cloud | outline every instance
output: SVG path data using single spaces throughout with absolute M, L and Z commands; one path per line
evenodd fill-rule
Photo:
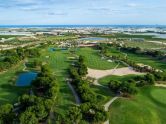
M 49 12 L 48 15 L 53 16 L 57 16 L 55 15 L 60 16 L 65 16 L 69 14 L 65 12 Z
M 108 8 L 90 8 L 87 10 L 94 11 L 110 11 L 110 9 Z
M 127 6 L 130 7 L 138 7 L 140 5 L 136 3 L 128 3 Z

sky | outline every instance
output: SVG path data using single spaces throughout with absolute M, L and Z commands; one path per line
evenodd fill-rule
M 0 0 L 0 25 L 27 25 L 25 24 L 42 25 L 42 24 L 47 25 L 51 24 L 58 25 L 66 25 L 70 24 L 85 25 L 91 24 L 95 25 L 99 24 L 100 25 L 105 25 L 107 24 L 112 25 L 116 24 L 117 25 L 123 24 L 130 25 L 134 24 L 145 25 L 143 24 L 150 25 L 166 25 L 166 0 Z

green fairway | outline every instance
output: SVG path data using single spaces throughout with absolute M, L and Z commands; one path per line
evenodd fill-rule
M 0 104 L 11 103 L 12 103 L 16 102 L 19 96 L 27 91 L 28 88 L 24 87 L 19 87 L 15 86 L 15 84 L 17 77 L 18 74 L 17 73 L 18 71 L 22 71 L 23 67 L 23 66 L 22 62 L 19 66 L 18 64 L 17 70 L 16 68 L 12 68 L 6 72 L 0 74 Z
M 57 81 L 59 85 L 60 91 L 58 95 L 58 97 L 56 105 L 56 112 L 61 113 L 65 113 L 68 108 L 75 103 L 75 100 L 73 95 L 67 84 L 66 79 L 68 75 L 67 72 L 70 65 L 70 63 L 68 59 L 68 57 L 70 57 L 68 50 L 64 51 L 59 50 L 57 51 L 50 51 L 47 49 L 52 48 L 51 46 L 41 50 L 42 54 L 42 55 L 39 59 L 43 62 L 47 62 L 50 66 L 52 70 L 55 74 L 57 78 Z M 48 56 L 49 56 L 49 58 L 45 57 Z
M 115 62 L 109 62 L 106 60 L 101 59 L 101 57 L 99 55 L 99 51 L 96 50 L 92 48 L 82 48 L 78 51 L 77 52 L 78 55 L 83 55 L 85 58 L 86 63 L 89 68 L 96 69 L 104 70 L 108 69 L 112 69 L 119 63 Z M 124 66 L 120 64 L 120 66 L 118 67 L 122 67 Z
M 127 99 L 123 98 L 117 100 L 111 105 L 110 110 L 110 123 L 113 124 L 165 124 L 166 120 L 165 116 L 166 114 L 166 89 L 162 88 L 154 87 L 143 87 L 138 94 L 131 99 Z
M 158 44 L 159 43 L 154 43 L 143 41 L 142 42 L 138 41 L 125 41 L 125 45 L 128 47 L 140 47 L 142 49 L 150 49 L 155 48 L 153 49 L 160 48 L 165 48 L 166 46 L 166 45 Z
M 124 54 L 127 54 L 127 57 L 128 59 L 133 61 L 137 63 L 141 63 L 147 65 L 148 65 L 157 69 L 166 70 L 166 62 L 163 62 L 154 58 L 144 55 L 131 53 L 127 52 L 123 52 L 123 51 L 120 52 L 114 48 L 111 48 L 111 50 L 109 52 L 110 55 L 112 55 L 124 57 Z
M 136 56 L 136 54 L 128 53 L 127 52 L 128 56 L 128 59 L 132 60 L 138 63 L 142 63 L 146 65 L 149 65 L 157 69 L 166 70 L 166 62 L 161 62 L 163 61 L 156 60 L 153 58 L 146 56 L 137 54 Z
M 104 104 L 111 99 L 114 95 L 113 94 L 109 89 L 110 88 L 107 88 L 99 86 L 92 85 L 91 88 L 96 94 L 97 96 L 97 103 L 100 103 L 102 106 Z
M 134 78 L 138 76 L 139 75 L 132 75 L 120 76 L 110 75 L 112 76 L 107 76 L 100 79 L 99 78 L 99 83 L 103 85 L 107 86 L 108 84 L 111 80 L 122 81 L 126 81 Z

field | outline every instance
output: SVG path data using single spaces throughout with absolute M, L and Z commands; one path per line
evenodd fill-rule
M 113 33 L 115 34 L 105 35 L 92 35 L 96 37 L 110 38 L 111 39 L 112 38 L 123 39 L 138 38 L 142 38 L 146 40 L 157 41 L 164 41 L 165 43 L 166 40 L 161 38 L 156 38 L 152 35 L 134 35 L 119 33 Z
M 112 104 L 110 108 L 110 123 L 113 124 L 165 124 L 166 120 L 165 116 L 166 114 L 166 89 L 162 88 L 152 87 L 143 87 L 138 94 L 131 99 L 125 99 L 123 98 L 119 99 Z
M 69 57 L 73 57 L 73 55 L 67 50 L 62 50 L 50 51 L 50 48 L 56 47 L 54 46 L 48 46 L 50 47 L 43 48 L 39 48 L 41 53 L 41 57 L 37 58 L 31 58 L 27 61 L 31 62 L 35 59 L 42 61 L 44 63 L 48 63 L 53 71 L 57 78 L 57 81 L 59 85 L 60 91 L 58 95 L 57 104 L 55 108 L 57 113 L 65 113 L 65 110 L 69 108 L 71 106 L 75 104 L 75 100 L 71 91 L 68 86 L 66 82 L 66 79 L 68 76 L 67 72 L 69 67 L 72 61 L 67 58 Z M 13 103 L 17 101 L 18 96 L 19 96 L 23 93 L 27 92 L 28 88 L 18 87 L 14 86 L 18 75 L 16 72 L 18 71 L 22 72 L 23 67 L 23 63 L 21 63 L 17 69 L 12 69 L 4 74 L 0 74 L 1 83 L 0 84 L 0 93 L 1 91 L 0 99 L 0 103 L 4 103 L 8 102 Z M 78 55 L 82 55 L 85 56 L 88 66 L 92 68 L 104 69 L 108 69 L 113 68 L 118 64 L 114 62 L 111 63 L 105 60 L 101 60 L 101 58 L 98 54 L 98 51 L 95 50 L 91 48 L 82 48 L 78 51 Z M 90 87 L 96 92 L 98 96 L 98 100 L 103 99 L 100 103 L 104 103 L 107 101 L 111 98 L 111 92 L 100 87 L 94 86 Z
M 119 51 L 113 48 L 110 50 L 110 55 L 123 56 L 125 55 L 123 54 L 127 54 L 127 57 L 128 59 L 133 61 L 137 63 L 143 63 L 141 64 L 149 65 L 157 69 L 166 70 L 166 62 L 163 62 L 154 58 L 144 55 L 131 53 L 127 52 L 122 52 L 124 51 L 119 52 Z
M 10 103 L 14 103 L 17 102 L 17 99 L 21 94 L 26 93 L 26 92 L 28 88 L 24 87 L 16 87 L 15 84 L 17 77 L 19 71 L 22 71 L 23 67 L 23 65 L 21 62 L 19 65 L 14 68 L 12 68 L 8 71 L 0 74 L 0 104 Z
M 99 51 L 96 50 L 92 48 L 82 48 L 78 51 L 77 52 L 78 55 L 83 55 L 85 58 L 86 63 L 89 68 L 103 70 L 112 69 L 119 63 L 113 62 L 108 62 L 108 61 L 104 59 L 102 60 L 99 54 Z M 121 67 L 125 67 L 124 66 L 120 64 L 119 68 Z
M 120 76 L 110 75 L 112 76 L 107 76 L 100 79 L 99 78 L 99 83 L 103 85 L 108 86 L 108 84 L 111 80 L 120 81 L 124 81 L 132 79 L 138 76 L 136 75 L 132 75 Z
M 163 70 L 166 70 L 166 62 L 158 61 L 160 60 L 155 60 L 155 58 L 147 57 L 149 56 L 139 55 L 138 53 L 138 55 L 130 53 L 126 53 L 128 54 L 128 57 L 129 59 L 134 61 L 138 63 L 141 63 L 152 66 L 152 67 Z
M 50 51 L 49 48 L 53 47 L 51 46 L 41 50 L 42 54 L 40 58 L 38 59 L 44 62 L 48 63 L 52 70 L 55 74 L 57 78 L 57 83 L 59 84 L 60 92 L 59 91 L 56 107 L 56 112 L 62 113 L 66 112 L 65 110 L 69 108 L 69 107 L 75 103 L 75 101 L 73 95 L 66 82 L 66 78 L 68 77 L 67 72 L 70 65 L 70 64 L 67 58 L 71 55 L 69 53 L 66 49 L 66 51 L 60 51 L 62 50 L 56 51 Z M 49 56 L 49 58 L 46 58 L 46 56 Z
M 114 94 L 107 88 L 99 86 L 92 85 L 91 88 L 96 94 L 97 96 L 97 103 L 100 103 L 102 106 L 104 104 L 112 98 L 113 98 Z
M 1 38 L 5 38 L 5 39 L 9 38 L 18 37 L 14 35 L 0 35 L 0 41 L 1 39 Z
M 153 49 L 166 48 L 166 45 L 164 45 L 156 43 L 152 43 L 144 41 L 140 42 L 136 41 L 126 41 L 124 42 L 127 47 L 139 47 L 143 49 Z
M 51 68 L 57 78 L 57 82 L 59 85 L 59 92 L 57 98 L 56 104 L 54 107 L 54 112 L 58 113 L 62 115 L 66 115 L 68 109 L 75 104 L 75 100 L 73 95 L 70 89 L 67 84 L 66 80 L 68 77 L 68 70 L 73 60 L 69 59 L 78 55 L 83 55 L 85 58 L 85 64 L 90 68 L 94 69 L 103 70 L 112 69 L 117 66 L 118 62 L 108 62 L 107 59 L 101 59 L 101 56 L 99 55 L 99 51 L 92 48 L 79 48 L 76 52 L 77 55 L 71 53 L 70 50 L 66 50 L 56 49 L 57 46 L 51 45 L 50 46 L 39 48 L 42 56 L 34 58 L 29 58 L 28 62 L 32 62 L 34 59 L 42 61 L 42 63 L 47 63 Z M 110 107 L 109 115 L 110 123 L 113 124 L 164 124 L 166 121 L 165 115 L 166 113 L 166 89 L 157 87 L 151 87 L 147 87 L 141 88 L 138 94 L 129 98 L 120 98 L 115 101 Z M 10 71 L 0 74 L 0 104 L 9 103 L 15 103 L 20 95 L 28 91 L 29 87 L 16 87 L 15 84 L 18 75 L 24 67 L 22 62 L 16 67 L 10 69 Z M 127 53 L 129 59 L 134 61 L 138 63 L 143 63 L 151 66 L 157 68 L 161 69 L 166 68 L 166 62 L 161 62 L 152 58 L 146 56 L 133 54 L 131 53 Z M 103 105 L 115 96 L 113 94 L 109 88 L 100 86 L 90 85 L 91 89 L 96 93 L 97 97 L 97 103 Z M 116 76 L 110 75 L 112 76 L 108 76 L 101 78 L 98 82 L 103 85 L 107 87 L 109 80 L 114 80 L 123 81 L 135 78 L 137 75 Z M 124 53 L 120 52 L 113 47 L 110 51 L 110 55 L 117 55 L 124 56 Z M 118 68 L 125 67 L 121 63 Z M 51 51 L 50 48 L 55 48 L 55 51 Z
M 41 40 L 52 41 L 62 41 L 72 39 L 76 39 L 78 37 L 72 36 L 45 36 L 40 38 Z

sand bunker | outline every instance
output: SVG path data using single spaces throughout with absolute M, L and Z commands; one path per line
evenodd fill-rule
M 155 86 L 160 87 L 165 87 L 166 89 L 166 84 L 155 84 Z
M 123 76 L 126 75 L 133 74 L 137 75 L 142 74 L 144 73 L 137 72 L 131 68 L 127 67 L 123 67 L 125 68 L 112 69 L 108 70 L 97 70 L 88 68 L 88 75 L 86 76 L 91 77 L 97 79 L 99 79 L 106 76 L 111 75 Z

